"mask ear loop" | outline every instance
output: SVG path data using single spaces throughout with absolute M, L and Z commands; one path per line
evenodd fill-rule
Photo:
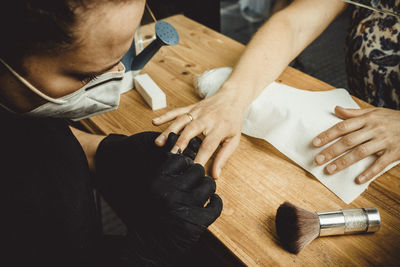
M 154 14 L 148 4 L 146 0 L 146 8 L 148 11 L 150 15 L 154 21 L 155 22 L 157 22 L 157 20 Z
M 50 102 L 57 104 L 63 104 L 67 102 L 66 100 L 55 99 L 48 96 L 43 93 L 37 89 L 30 83 L 24 78 L 20 75 L 10 66 L 4 61 L 0 57 L 0 61 L 19 81 L 21 82 L 32 91 L 44 99 Z

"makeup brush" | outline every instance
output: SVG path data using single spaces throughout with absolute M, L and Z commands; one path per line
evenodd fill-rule
M 371 208 L 349 209 L 335 211 L 319 212 L 311 212 L 288 202 L 284 202 L 278 209 L 276 215 L 276 225 L 277 233 L 281 241 L 284 248 L 290 252 L 296 254 L 316 238 L 320 236 L 342 235 L 347 234 L 366 233 L 375 232 L 379 230 L 381 222 L 380 214 L 377 208 Z

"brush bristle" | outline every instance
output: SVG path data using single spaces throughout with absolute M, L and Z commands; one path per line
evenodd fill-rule
M 296 254 L 299 252 L 319 235 L 320 228 L 319 224 L 319 220 L 317 214 L 304 209 L 288 202 L 284 202 L 278 209 L 276 215 L 276 225 L 277 233 L 281 241 L 284 248 L 290 252 Z

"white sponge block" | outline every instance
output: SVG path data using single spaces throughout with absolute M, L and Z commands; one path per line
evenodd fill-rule
M 166 100 L 166 96 L 165 94 L 150 77 L 148 74 L 143 74 L 135 77 L 135 86 L 136 90 L 140 93 L 143 98 L 153 110 L 157 110 L 159 109 L 166 108 L 167 107 Z

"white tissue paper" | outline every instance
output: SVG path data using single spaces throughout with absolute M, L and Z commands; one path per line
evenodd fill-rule
M 334 109 L 337 105 L 347 108 L 359 108 L 346 90 L 340 89 L 318 92 L 307 91 L 298 89 L 282 84 L 274 82 L 264 89 L 260 96 L 253 101 L 246 112 L 242 133 L 254 137 L 264 139 L 319 180 L 323 184 L 347 204 L 351 203 L 355 199 L 364 191 L 373 180 L 399 163 L 400 161 L 394 162 L 388 166 L 368 183 L 361 185 L 355 183 L 355 178 L 375 161 L 376 156 L 370 156 L 333 175 L 326 175 L 323 168 L 327 165 L 319 166 L 314 162 L 315 156 L 330 144 L 320 148 L 313 147 L 311 142 L 314 137 L 341 121 L 334 113 Z M 221 77 L 227 78 L 230 74 L 223 67 L 217 86 L 213 87 L 210 78 L 218 76 L 218 69 L 213 70 L 212 75 L 208 72 L 198 78 L 195 87 L 201 87 L 200 91 L 209 98 L 208 90 L 214 94 L 221 85 Z M 205 84 L 209 87 L 201 86 Z

